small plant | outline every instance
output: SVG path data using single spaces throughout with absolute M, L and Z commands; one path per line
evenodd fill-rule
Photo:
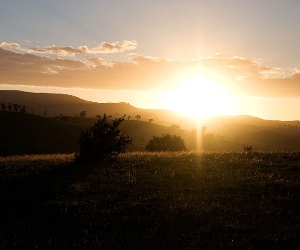
M 248 154 L 252 152 L 252 146 L 250 145 L 245 146 L 243 148 L 245 153 Z
M 131 143 L 132 139 L 118 128 L 120 124 L 124 121 L 125 116 L 111 120 L 109 120 L 105 113 L 104 116 L 99 118 L 97 122 L 90 128 L 86 132 L 82 132 L 79 139 L 80 153 L 76 156 L 76 161 L 87 163 L 94 163 L 98 162 L 102 160 L 113 159 L 121 153 L 125 151 L 127 147 L 127 145 Z
M 186 150 L 186 147 L 183 139 L 179 136 L 174 135 L 172 136 L 169 134 L 165 134 L 167 135 L 162 135 L 162 137 L 154 136 L 153 137 L 148 143 L 145 149 L 147 151 L 181 151 Z

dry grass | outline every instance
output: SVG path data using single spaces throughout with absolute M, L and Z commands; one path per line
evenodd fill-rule
M 1 190 L 2 203 L 1 207 L 0 248 L 5 249 L 20 248 L 56 249 L 206 249 L 232 248 L 253 249 L 297 249 L 300 243 L 300 202 L 300 153 L 206 153 L 186 152 L 164 153 L 144 153 L 137 152 L 120 155 L 117 162 L 111 164 L 105 163 L 93 166 L 72 165 L 73 155 L 41 156 L 21 156 L 0 159 L 1 178 L 3 186 Z M 11 169 L 28 169 L 32 169 L 17 176 Z
M 0 164 L 2 165 L 3 163 L 8 164 L 19 164 L 20 165 L 36 163 L 45 164 L 43 163 L 52 164 L 71 163 L 74 159 L 74 154 L 37 154 L 35 155 L 14 155 L 10 156 L 0 157 Z
M 72 163 L 74 160 L 74 154 L 38 154 L 34 155 L 14 155 L 10 156 L 0 157 L 0 170 L 2 178 L 14 178 L 24 176 L 35 173 L 39 173 L 40 171 L 44 171 L 47 169 L 60 167 L 64 165 Z

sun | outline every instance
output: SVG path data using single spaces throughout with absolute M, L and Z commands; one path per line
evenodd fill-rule
M 212 80 L 201 75 L 196 75 L 198 76 L 191 77 L 182 82 L 174 89 L 168 93 L 166 103 L 169 109 L 182 114 L 194 117 L 200 119 L 208 116 L 225 115 L 234 115 L 233 103 L 231 98 L 226 89 L 219 84 Z

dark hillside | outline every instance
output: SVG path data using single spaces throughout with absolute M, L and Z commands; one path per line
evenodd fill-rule
M 0 155 L 13 154 L 27 154 L 50 153 L 65 153 L 78 151 L 78 140 L 80 135 L 80 131 L 84 131 L 95 124 L 97 120 L 96 118 L 63 117 L 49 118 L 35 115 L 3 111 L 0 111 Z M 194 149 L 191 140 L 191 132 L 185 130 L 172 128 L 155 124 L 149 122 L 132 120 L 125 120 L 121 125 L 121 129 L 133 138 L 133 143 L 128 147 L 128 151 L 144 151 L 146 145 L 153 135 L 160 136 L 165 133 L 175 134 L 183 137 L 186 143 L 187 149 Z
M 120 127 L 123 131 L 127 133 L 133 140 L 132 144 L 128 146 L 128 151 L 144 151 L 146 145 L 150 139 L 154 136 L 162 136 L 163 134 L 167 134 L 181 136 L 184 140 L 186 146 L 188 150 L 196 150 L 198 145 L 196 137 L 200 138 L 201 134 L 196 134 L 189 130 L 182 129 L 178 126 L 164 126 L 148 122 L 143 121 L 129 120 L 124 120 Z M 204 140 L 200 142 L 201 149 L 212 151 L 241 151 L 243 144 L 230 141 L 217 135 L 207 134 Z M 54 119 L 59 120 L 63 119 L 66 122 L 75 124 L 85 128 L 86 129 L 92 126 L 97 122 L 96 118 L 62 117 L 51 118 Z
M 21 154 L 44 153 L 61 153 L 74 152 L 78 150 L 78 145 L 77 141 L 79 137 L 80 132 L 83 128 L 77 125 L 64 123 L 39 116 L 34 115 L 10 112 L 0 112 L 0 150 L 1 154 Z
M 31 93 L 19 91 L 8 91 L 0 90 L 0 102 L 8 105 L 8 103 L 25 105 L 27 114 L 36 114 L 44 117 L 31 116 L 33 125 L 29 125 L 29 120 L 23 124 L 27 126 L 25 130 L 18 121 L 12 121 L 11 126 L 1 120 L 1 150 L 6 148 L 14 152 L 68 152 L 77 150 L 77 141 L 79 137 L 79 127 L 86 129 L 96 122 L 95 116 L 106 114 L 116 118 L 126 114 L 127 118 L 121 126 L 133 139 L 133 144 L 129 147 L 129 151 L 138 150 L 143 150 L 153 135 L 160 136 L 165 133 L 180 135 L 184 140 L 188 149 L 196 149 L 199 144 L 195 139 L 196 134 L 191 129 L 197 127 L 190 119 L 165 110 L 147 110 L 134 107 L 127 103 L 98 103 L 86 101 L 73 96 L 61 94 L 51 94 Z M 206 119 L 198 127 L 198 139 L 201 134 L 202 125 L 207 127 L 205 140 L 200 143 L 202 149 L 210 151 L 241 151 L 244 145 L 252 145 L 254 151 L 262 150 L 266 151 L 275 150 L 300 150 L 300 121 L 279 121 L 265 120 L 250 116 L 223 116 Z M 81 111 L 87 111 L 87 118 L 78 117 Z M 11 118 L 20 116 L 20 114 L 11 114 Z M 50 120 L 57 125 L 50 126 Z M 140 120 L 135 119 L 137 115 L 141 116 Z M 46 128 L 50 130 L 44 134 Z M 76 129 L 70 124 L 75 124 Z M 38 125 L 39 121 L 43 124 Z M 16 150 L 22 148 L 25 150 Z
M 225 136 L 227 139 L 238 143 L 252 145 L 254 150 L 261 150 L 265 151 L 276 150 L 293 151 L 300 150 L 300 121 L 278 121 L 264 120 L 259 118 L 247 116 L 238 116 L 236 117 L 222 117 L 213 119 L 208 121 L 204 124 L 209 132 Z
M 239 136 L 237 140 L 241 142 L 248 142 L 248 144 L 253 145 L 255 149 L 268 150 L 282 150 L 287 151 L 300 150 L 300 142 L 299 138 L 296 138 L 292 136 L 283 134 L 270 130 L 257 130 L 257 131 L 241 134 Z
M 104 112 L 105 113 L 114 115 L 117 111 L 121 114 L 125 112 L 136 110 L 137 108 L 125 103 L 100 103 L 90 102 L 70 95 L 62 94 L 38 93 L 32 93 L 20 91 L 10 91 L 0 90 L 0 101 L 8 104 L 9 102 L 14 103 L 18 103 L 22 105 L 26 105 L 28 113 L 32 113 L 38 115 L 44 115 L 44 111 L 47 111 L 47 116 L 57 116 L 61 114 L 68 116 L 74 116 L 79 115 L 80 111 L 86 110 L 89 116 L 95 116 Z
M 144 151 L 146 145 L 153 135 L 160 136 L 167 133 L 179 135 L 183 137 L 186 141 L 191 137 L 191 132 L 186 130 L 180 129 L 175 130 L 169 127 L 155 124 L 153 123 L 143 121 L 131 120 L 125 120 L 121 123 L 120 128 L 130 136 L 133 140 L 132 144 L 128 148 L 129 151 Z M 87 129 L 92 126 L 97 122 L 97 118 L 90 118 L 68 117 L 56 117 L 51 119 L 59 121 L 60 120 L 65 120 L 66 123 L 74 124 Z M 187 141 L 187 145 L 189 149 L 192 149 L 188 143 Z
M 121 125 L 120 127 L 130 135 L 133 139 L 132 145 L 129 147 L 138 150 L 144 150 L 146 145 L 148 142 L 153 136 L 153 135 L 158 136 L 162 136 L 162 134 L 172 133 L 172 132 L 169 127 L 159 125 L 150 123 L 151 122 L 139 121 L 130 120 L 128 121 L 124 121 Z M 185 139 L 189 133 L 189 131 L 182 130 L 178 130 L 176 134 L 181 136 Z
M 281 127 L 259 126 L 249 124 L 221 123 L 214 126 L 208 127 L 205 141 L 200 142 L 202 149 L 210 151 L 241 151 L 245 145 L 252 145 L 254 151 L 263 150 L 263 151 L 278 150 L 291 151 L 300 150 L 300 127 Z M 143 151 L 146 145 L 153 135 L 160 136 L 163 134 L 175 134 L 181 136 L 184 140 L 188 150 L 195 150 L 197 147 L 194 134 L 189 130 L 185 130 L 175 126 L 164 126 L 143 121 L 130 120 L 126 120 L 121 124 L 121 128 L 133 138 L 133 142 L 128 149 L 130 151 Z M 80 126 L 86 128 L 86 129 L 95 124 L 98 119 L 92 118 L 88 118 L 68 117 L 66 121 Z M 54 119 L 62 119 L 58 117 Z M 288 134 L 290 130 L 292 134 Z
M 12 104 L 17 103 L 21 105 L 25 105 L 27 113 L 50 117 L 62 115 L 74 117 L 79 116 L 81 111 L 87 111 L 87 117 L 93 118 L 97 115 L 102 115 L 105 113 L 114 117 L 119 117 L 125 114 L 130 117 L 131 120 L 136 120 L 135 116 L 140 115 L 142 120 L 147 121 L 153 118 L 153 122 L 159 124 L 169 126 L 174 123 L 190 128 L 193 127 L 193 122 L 187 118 L 167 110 L 159 110 L 143 109 L 137 108 L 127 103 L 122 102 L 118 103 L 104 103 L 92 102 L 81 99 L 74 96 L 64 94 L 34 93 L 19 91 L 0 90 L 0 101 L 7 105 L 10 101 Z
M 208 119 L 203 123 L 210 124 L 219 124 L 223 123 L 242 124 L 250 124 L 256 126 L 268 126 L 272 127 L 283 126 L 300 126 L 300 121 L 298 120 L 289 121 L 271 120 L 267 120 L 256 117 L 245 115 L 240 115 L 236 116 L 223 116 L 213 117 Z

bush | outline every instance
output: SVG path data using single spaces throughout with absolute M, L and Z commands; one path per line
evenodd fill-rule
M 90 128 L 86 132 L 82 132 L 78 142 L 80 147 L 80 152 L 76 158 L 76 161 L 87 163 L 94 163 L 98 162 L 102 160 L 113 159 L 121 153 L 125 151 L 127 147 L 127 145 L 131 143 L 132 139 L 118 128 L 120 124 L 124 121 L 125 116 L 111 120 L 109 120 L 105 113 L 104 116 L 99 118 L 99 120 Z
M 162 135 L 162 137 L 154 136 L 153 137 L 148 143 L 146 146 L 145 150 L 148 151 L 181 151 L 186 150 L 186 147 L 183 139 L 179 136 L 174 135 L 172 136 L 169 134 L 165 134 L 167 135 Z

